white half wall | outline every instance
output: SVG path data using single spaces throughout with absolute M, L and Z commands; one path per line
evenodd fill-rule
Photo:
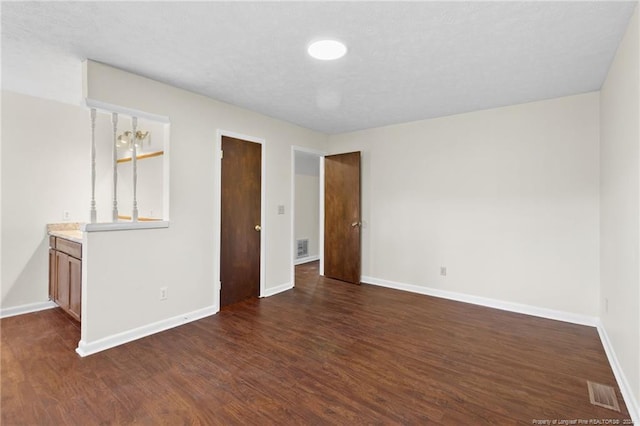
M 601 91 L 600 111 L 601 129 L 601 162 L 600 166 L 601 214 L 601 251 L 600 255 L 601 269 L 601 294 L 599 302 L 599 315 L 627 385 L 630 397 L 635 403 L 635 420 L 640 422 L 640 300 L 640 119 L 640 86 L 638 9 L 636 8 Z
M 330 136 L 330 153 L 362 151 L 363 261 L 362 274 L 381 281 L 390 281 L 592 317 L 598 313 L 599 278 L 599 157 L 598 92 Z M 446 276 L 441 275 L 440 267 L 447 267 Z

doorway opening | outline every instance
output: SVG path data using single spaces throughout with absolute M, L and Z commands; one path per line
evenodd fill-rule
M 291 233 L 292 237 L 291 252 L 291 282 L 295 287 L 295 273 L 297 265 L 319 261 L 319 274 L 323 275 L 324 223 L 324 152 L 301 147 L 293 146 L 292 151 L 291 171 L 292 175 L 291 192 Z

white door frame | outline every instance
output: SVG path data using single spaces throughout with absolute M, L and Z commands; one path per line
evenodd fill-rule
M 319 274 L 324 275 L 324 156 L 328 154 L 325 152 L 295 145 L 291 147 L 291 226 L 291 241 L 290 264 L 290 275 L 291 285 L 295 287 L 295 254 L 297 245 L 295 235 L 295 218 L 296 214 L 295 207 L 295 152 L 301 152 L 318 155 L 320 164 L 319 165 L 319 225 L 318 246 L 320 263 Z
M 266 225 L 266 217 L 265 212 L 266 196 L 266 140 L 262 138 L 246 135 L 227 130 L 217 129 L 216 146 L 215 154 L 217 159 L 214 177 L 215 181 L 214 186 L 218 192 L 215 198 L 214 210 L 216 231 L 214 233 L 214 244 L 217 251 L 214 261 L 214 304 L 216 308 L 216 313 L 220 308 L 220 292 L 221 288 L 220 269 L 221 241 L 221 193 L 222 189 L 221 172 L 222 151 L 221 144 L 223 135 L 224 136 L 261 144 L 261 201 L 260 224 L 261 228 L 260 235 L 260 290 L 259 297 L 265 297 L 265 240 L 266 242 L 265 232 L 269 229 Z

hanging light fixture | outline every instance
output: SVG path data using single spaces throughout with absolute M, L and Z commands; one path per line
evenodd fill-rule
M 138 152 L 142 150 L 142 146 L 145 139 L 150 138 L 150 131 L 137 130 L 134 138 L 132 131 L 126 131 L 118 136 L 116 144 L 117 148 L 124 149 L 133 150 L 133 145 L 135 142 L 135 147 Z

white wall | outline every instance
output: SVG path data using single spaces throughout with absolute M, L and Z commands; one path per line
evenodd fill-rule
M 640 176 L 639 83 L 640 79 L 638 13 L 636 9 L 601 91 L 600 115 L 601 125 L 601 258 L 601 294 L 599 308 L 600 316 L 637 405 L 640 406 L 640 338 Z
M 2 178 L 3 174 L 2 147 L 2 141 L 3 139 L 1 133 L 3 118 L 2 109 L 2 105 L 4 102 L 0 100 L 0 312 L 2 312 L 2 305 L 5 298 L 3 290 L 3 275 L 1 271 L 4 270 L 2 263 L 3 256 L 2 253 L 3 239 L 2 237 L 3 233 L 3 229 L 2 225 L 3 221 L 3 196 L 2 198 L 3 191 Z M 3 94 L 0 92 L 0 96 Z
M 72 221 L 88 221 L 90 199 L 89 162 L 90 137 L 89 112 L 85 108 L 3 91 L 2 96 L 2 212 L 1 235 L 3 250 L 1 259 L 2 297 L 0 305 L 2 309 L 48 301 L 48 240 L 46 236 L 46 223 L 63 222 L 63 211 L 69 210 Z
M 598 311 L 599 257 L 598 163 L 599 159 L 598 93 L 582 95 L 330 136 L 330 153 L 362 150 L 363 258 L 363 279 L 385 280 L 595 317 Z M 440 265 L 448 268 L 446 277 L 440 275 Z
M 319 256 L 319 187 L 320 183 L 319 176 L 300 174 L 295 174 L 295 240 L 308 239 L 308 253 L 309 257 Z
M 171 222 L 169 229 L 92 233 L 88 234 L 87 289 L 83 317 L 83 341 L 88 344 L 121 332 L 214 306 L 214 281 L 219 254 L 214 244 L 219 234 L 214 206 L 219 195 L 216 190 L 215 172 L 219 165 L 215 149 L 216 131 L 220 129 L 265 139 L 264 153 L 266 161 L 266 223 L 262 224 L 266 239 L 266 289 L 289 285 L 292 239 L 290 223 L 291 175 L 290 159 L 291 146 L 296 145 L 318 150 L 326 150 L 327 135 L 315 132 L 100 64 L 89 61 L 85 83 L 88 98 L 169 117 L 171 122 L 170 145 L 171 192 L 170 209 Z M 159 289 L 168 286 L 169 299 L 159 303 Z M 285 215 L 278 215 L 277 205 L 285 205 Z M 151 265 L 146 259 L 154 259 Z

